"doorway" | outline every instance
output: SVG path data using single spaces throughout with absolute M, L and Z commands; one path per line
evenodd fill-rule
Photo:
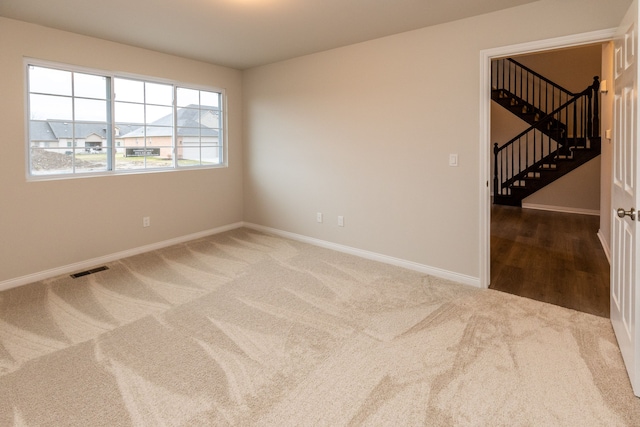
M 592 143 L 598 147 L 597 158 L 585 151 L 576 153 L 593 159 L 586 162 L 576 160 L 579 167 L 522 200 L 522 208 L 493 204 L 491 210 L 491 273 L 490 288 L 604 317 L 609 317 L 609 265 L 597 235 L 600 227 L 601 181 L 601 169 L 600 140 Z M 593 84 L 595 76 L 602 76 L 603 44 L 590 44 L 582 46 L 509 57 L 512 66 L 539 76 L 544 87 L 555 86 L 554 93 L 561 90 L 578 95 Z M 500 146 L 529 128 L 529 123 L 519 117 L 520 108 L 516 111 L 501 99 L 491 105 L 492 142 L 497 142 Z M 501 59 L 496 61 L 493 68 L 509 62 Z M 575 161 L 564 160 L 561 166 L 567 167 Z
M 492 179 L 491 162 L 490 154 L 492 145 L 491 132 L 491 59 L 575 47 L 599 43 L 607 43 L 613 39 L 614 30 L 612 29 L 529 43 L 481 51 L 481 105 L 480 110 L 481 122 L 484 126 L 481 135 L 481 219 L 481 287 L 488 288 L 491 282 L 491 223 L 492 215 L 491 188 L 490 184 Z M 600 210 L 601 214 L 609 215 L 609 207 L 601 203 Z M 610 174 L 610 169 L 604 167 L 603 174 Z

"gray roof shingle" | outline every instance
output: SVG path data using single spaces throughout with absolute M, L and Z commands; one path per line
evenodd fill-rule
M 68 122 L 54 120 L 42 121 L 30 120 L 30 140 L 35 141 L 56 141 L 60 139 L 70 139 L 74 137 L 72 124 Z M 90 135 L 94 134 L 104 139 L 106 138 L 106 123 L 97 123 L 75 122 L 75 138 L 80 139 L 85 139 Z M 137 126 L 129 125 L 118 125 L 117 127 L 121 135 L 128 133 L 137 128 Z
M 206 125 L 207 119 L 207 115 L 212 114 L 217 116 L 220 110 L 216 107 L 201 106 L 199 109 L 197 105 L 191 105 L 177 110 L 177 116 L 178 136 L 208 136 L 215 137 L 219 135 L 219 130 Z M 147 127 L 146 136 L 172 136 L 173 115 L 169 114 L 151 123 Z M 139 137 L 144 136 L 144 127 L 142 126 L 126 134 L 121 134 L 122 138 Z

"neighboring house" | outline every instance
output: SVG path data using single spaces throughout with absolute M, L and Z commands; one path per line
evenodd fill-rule
M 218 107 L 189 105 L 178 109 L 176 148 L 178 159 L 197 160 L 219 163 L 219 134 L 220 112 Z M 53 152 L 64 153 L 68 147 L 69 154 L 75 143 L 75 148 L 84 148 L 87 153 L 100 152 L 107 145 L 107 129 L 104 123 L 76 123 L 75 134 L 70 123 L 58 120 L 49 120 L 39 121 L 31 120 L 30 125 L 30 135 L 31 147 L 43 148 Z M 117 152 L 129 157 L 151 155 L 169 159 L 173 157 L 172 138 L 173 115 L 169 114 L 145 126 L 116 124 L 114 138 Z
M 199 160 L 215 163 L 219 163 L 219 138 L 220 112 L 218 107 L 190 105 L 177 110 L 177 119 L 176 154 L 178 159 Z M 163 158 L 172 158 L 173 115 L 169 114 L 145 126 L 140 126 L 118 138 L 122 143 L 117 150 L 126 156 L 147 155 L 157 155 Z
M 82 149 L 83 147 L 87 153 L 92 152 L 99 152 L 106 146 L 107 136 L 107 129 L 105 123 L 80 123 L 76 122 L 75 133 L 70 123 L 59 120 L 46 120 L 42 121 L 30 120 L 30 126 L 29 135 L 32 148 L 43 148 L 53 152 L 59 152 L 71 151 L 73 147 Z M 118 136 L 124 132 L 129 132 L 135 127 L 130 125 L 118 125 L 115 130 L 116 136 L 115 140 L 117 145 L 123 145 L 122 139 Z M 70 150 L 63 150 L 66 148 Z

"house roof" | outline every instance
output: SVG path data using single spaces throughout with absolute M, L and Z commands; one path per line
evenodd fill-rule
M 206 136 L 215 137 L 219 135 L 219 129 L 206 126 L 209 114 L 218 117 L 220 108 L 211 106 L 202 106 L 191 105 L 177 110 L 177 132 L 178 136 Z M 146 136 L 151 137 L 156 136 L 171 136 L 173 128 L 173 115 L 169 114 L 149 124 L 146 128 Z M 143 125 L 126 134 L 121 134 L 121 138 L 128 138 L 141 137 L 145 135 Z
M 100 124 L 76 122 L 75 125 L 75 138 L 85 138 L 91 134 L 95 134 L 103 138 L 106 138 L 107 132 L 107 124 Z M 68 122 L 50 121 L 49 124 L 55 135 L 58 139 L 65 138 L 74 138 L 74 125 Z
M 38 121 L 30 120 L 30 140 L 35 141 L 56 141 L 60 139 L 70 139 L 74 137 L 73 128 L 72 124 L 69 122 L 54 120 Z M 93 123 L 75 122 L 75 138 L 80 139 L 85 139 L 90 135 L 94 134 L 102 138 L 106 138 L 106 125 L 103 123 Z M 118 125 L 117 127 L 120 131 L 120 135 L 131 132 L 137 126 L 125 125 Z
M 56 141 L 58 140 L 50 126 L 49 122 L 45 121 L 30 121 L 29 124 L 30 125 L 29 134 L 30 140 L 35 141 Z
M 206 126 L 207 122 L 215 124 L 219 115 L 219 107 L 203 106 L 199 108 L 195 105 L 190 105 L 184 108 L 179 108 L 177 114 L 178 136 L 204 136 L 215 137 L 219 135 L 219 129 Z M 70 139 L 74 137 L 74 130 L 71 122 L 58 120 L 30 120 L 30 141 L 56 141 L 62 139 Z M 94 134 L 104 139 L 107 135 L 107 128 L 105 123 L 75 122 L 75 139 L 85 139 Z M 172 136 L 173 115 L 169 114 L 151 123 L 147 127 L 146 136 Z M 140 137 L 145 135 L 143 126 L 122 124 L 115 125 L 119 130 L 118 138 L 125 138 Z

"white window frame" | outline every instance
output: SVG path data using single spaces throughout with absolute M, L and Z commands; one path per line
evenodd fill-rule
M 25 168 L 27 180 L 32 181 L 70 179 L 90 177 L 167 172 L 174 172 L 186 170 L 216 169 L 228 167 L 228 141 L 227 96 L 224 88 L 193 84 L 151 76 L 97 69 L 25 57 L 23 61 L 24 72 L 25 120 Z M 58 172 L 38 174 L 33 174 L 31 169 L 30 104 L 29 71 L 30 66 L 58 69 L 64 71 L 91 74 L 104 77 L 110 80 L 110 93 L 107 97 L 107 102 L 110 109 L 109 120 L 110 129 L 109 136 L 111 140 L 107 142 L 111 157 L 108 163 L 111 169 L 107 170 L 84 172 Z M 130 169 L 115 169 L 117 151 L 114 108 L 116 100 L 114 98 L 114 80 L 117 78 L 136 80 L 144 82 L 171 85 L 173 89 L 173 100 L 172 105 L 173 113 L 172 160 L 172 167 Z M 178 88 L 220 93 L 219 118 L 219 127 L 220 160 L 218 164 L 179 165 L 179 160 L 176 155 L 177 149 L 177 131 L 178 127 L 177 118 L 177 98 L 176 94 Z

